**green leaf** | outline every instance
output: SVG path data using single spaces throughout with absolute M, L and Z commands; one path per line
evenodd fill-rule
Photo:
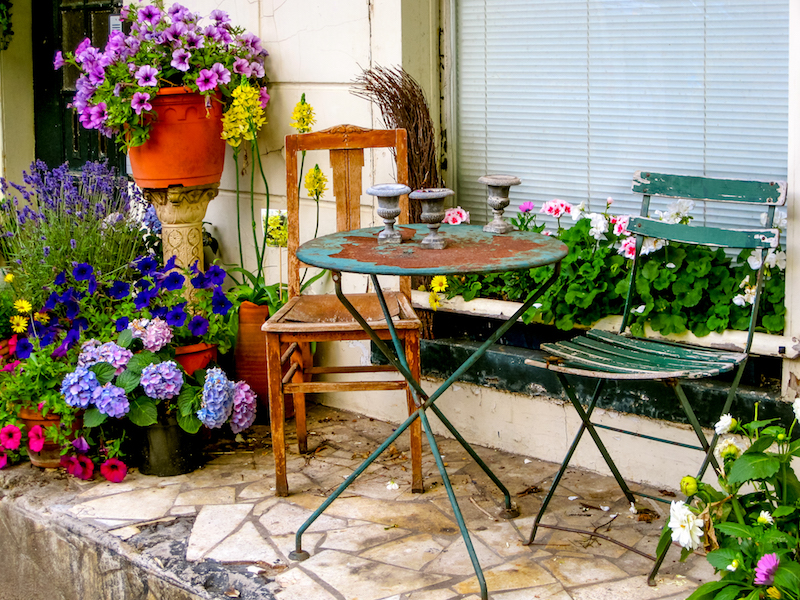
M 739 558 L 740 552 L 737 550 L 730 548 L 722 548 L 715 551 L 709 552 L 707 555 L 708 562 L 718 570 L 725 571 L 728 565 Z
M 731 484 L 741 483 L 754 479 L 767 479 L 773 476 L 780 468 L 780 462 L 777 458 L 761 453 L 756 452 L 743 454 L 732 464 L 728 480 Z
M 196 416 L 192 415 L 185 416 L 187 415 L 178 414 L 177 419 L 178 423 L 181 428 L 189 433 L 197 433 L 202 425 L 202 423 Z
M 715 597 L 718 591 L 729 586 L 732 582 L 724 581 L 712 581 L 702 585 L 693 592 L 686 600 L 713 600 Z
M 93 365 L 88 369 L 93 372 L 94 372 L 100 384 L 103 385 L 110 382 L 114 377 L 116 370 L 114 366 L 106 362 L 101 362 Z
M 758 452 L 763 453 L 763 451 L 767 449 L 774 443 L 775 439 L 774 435 L 763 435 L 763 431 L 762 434 L 758 439 L 754 441 L 751 445 L 745 452 L 745 454 L 754 453 Z
M 90 408 L 85 411 L 83 417 L 83 422 L 85 427 L 91 428 L 96 427 L 100 425 L 106 421 L 108 417 L 106 414 L 102 413 L 96 408 Z
M 116 343 L 120 346 L 124 348 L 129 348 L 134 338 L 130 329 L 124 329 L 119 335 Z
M 723 522 L 715 524 L 715 529 L 718 531 L 737 538 L 744 539 L 752 538 L 756 533 L 754 528 L 734 522 Z
M 738 582 L 731 582 L 727 587 L 723 588 L 714 596 L 714 600 L 736 600 L 741 592 L 744 586 Z
M 134 390 L 140 383 L 140 374 L 137 374 L 128 369 L 127 369 L 117 377 L 116 385 L 125 390 L 126 394 L 128 394 Z
M 158 412 L 156 404 L 151 400 L 144 397 L 141 397 L 131 402 L 130 410 L 128 414 L 130 421 L 136 425 L 143 426 L 148 426 L 157 423 Z
M 671 536 L 672 530 L 666 523 L 663 528 L 657 545 L 656 552 L 656 556 L 660 556 L 671 543 Z
M 800 592 L 800 564 L 787 560 L 782 560 L 775 574 L 774 582 L 777 587 L 789 590 L 796 595 Z
M 140 376 L 145 367 L 158 361 L 158 359 L 155 353 L 148 351 L 143 351 L 134 355 L 129 361 L 126 369 Z
M 797 509 L 793 506 L 780 506 L 773 511 L 772 516 L 775 518 L 786 516 L 793 513 Z
M 176 400 L 176 403 L 179 409 L 180 414 L 187 417 L 197 411 L 198 406 L 195 406 L 196 388 L 185 385 L 182 389 Z

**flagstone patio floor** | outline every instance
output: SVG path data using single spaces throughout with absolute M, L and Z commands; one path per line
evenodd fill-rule
M 123 482 L 65 480 L 71 493 L 46 509 L 108 533 L 182 579 L 198 583 L 198 598 L 273 598 L 280 600 L 476 600 L 479 596 L 478 583 L 429 448 L 424 447 L 425 494 L 411 494 L 407 438 L 401 437 L 314 523 L 302 540 L 311 557 L 302 563 L 289 560 L 296 530 L 336 486 L 392 431 L 392 425 L 355 414 L 320 406 L 309 406 L 310 454 L 298 455 L 291 422 L 288 457 L 290 497 L 276 498 L 268 426 L 259 425 L 247 432 L 244 444 L 217 443 L 210 461 L 194 473 L 166 478 L 143 476 L 133 469 Z M 622 547 L 595 537 L 543 528 L 533 546 L 524 545 L 533 519 L 558 465 L 484 448 L 476 449 L 508 488 L 522 513 L 511 522 L 494 517 L 503 503 L 501 494 L 454 440 L 440 439 L 440 449 L 479 558 L 492 600 L 622 600 L 682 600 L 714 574 L 704 557 L 696 555 L 679 564 L 679 549 L 672 547 L 654 588 L 645 583 L 652 562 Z M 543 523 L 598 531 L 652 555 L 670 506 L 646 500 L 639 502 L 646 516 L 632 514 L 613 478 L 570 469 Z M 33 469 L 25 464 L 13 469 Z

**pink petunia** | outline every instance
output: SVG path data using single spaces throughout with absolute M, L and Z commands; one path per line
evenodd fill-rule
M 199 90 L 200 92 L 212 90 L 216 87 L 218 80 L 218 75 L 214 72 L 207 69 L 202 69 L 196 81 Z
M 131 102 L 131 106 L 138 116 L 144 111 L 148 111 L 152 110 L 152 106 L 149 101 L 150 99 L 150 94 L 143 92 L 136 92 L 133 96 Z
M 113 483 L 119 483 L 124 479 L 127 473 L 127 466 L 123 462 L 116 458 L 110 458 L 103 463 L 100 467 L 100 472 L 105 479 Z
M 74 476 L 83 480 L 88 480 L 92 478 L 94 470 L 94 463 L 86 455 L 81 455 L 76 458 L 77 464 L 77 468 L 75 469 Z
M 44 430 L 40 425 L 36 425 L 29 430 L 28 435 L 28 447 L 33 452 L 41 452 L 44 446 L 45 440 Z
M 780 563 L 778 556 L 774 553 L 762 555 L 756 566 L 754 584 L 757 585 L 773 585 L 775 574 Z
M 61 51 L 57 51 L 53 62 L 54 69 L 58 69 L 64 66 L 65 62 Z
M 8 458 L 5 452 L 0 451 L 0 469 L 1 469 L 5 468 L 8 464 Z
M 139 86 L 144 87 L 148 86 L 153 87 L 157 85 L 157 80 L 156 78 L 159 73 L 157 69 L 149 65 L 145 65 L 140 67 L 136 70 L 135 77 Z
M 266 108 L 267 105 L 270 99 L 270 96 L 267 91 L 267 88 L 261 87 L 259 93 L 259 97 L 260 103 L 262 108 Z
M 522 203 L 519 207 L 519 211 L 523 213 L 525 213 L 533 211 L 535 207 L 535 204 L 531 201 L 527 201 Z
M 21 429 L 15 425 L 10 424 L 0 429 L 0 446 L 7 450 L 15 450 L 19 448 L 22 437 Z

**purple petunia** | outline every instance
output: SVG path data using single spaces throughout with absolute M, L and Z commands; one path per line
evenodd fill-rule
M 212 66 L 211 71 L 217 74 L 218 78 L 218 83 L 223 85 L 229 83 L 231 80 L 231 75 L 229 70 L 222 64 L 217 62 Z
M 125 316 L 118 318 L 115 322 L 115 329 L 117 332 L 121 332 L 128 328 L 129 322 L 129 318 Z
M 139 271 L 143 276 L 149 276 L 154 274 L 158 266 L 157 260 L 151 255 L 147 255 L 135 261 L 134 265 Z
M 170 291 L 174 291 L 178 290 L 182 288 L 185 282 L 185 276 L 176 271 L 172 271 L 167 275 L 161 283 L 161 287 L 165 290 Z
M 186 302 L 184 302 L 170 309 L 166 314 L 165 319 L 168 325 L 172 327 L 182 327 L 186 321 L 187 317 L 185 310 Z
M 149 65 L 143 65 L 136 71 L 135 75 L 138 85 L 142 87 L 152 87 L 157 86 L 157 80 L 156 78 L 159 73 L 157 69 Z
M 152 110 L 152 105 L 149 101 L 151 97 L 149 93 L 143 92 L 135 92 L 131 100 L 131 107 L 133 108 L 137 115 L 141 115 L 142 111 L 148 111 Z
M 207 280 L 214 286 L 219 286 L 223 284 L 225 280 L 226 274 L 225 270 L 217 265 L 211 265 L 206 271 L 205 276 Z
M 256 412 L 257 396 L 246 382 L 240 381 L 233 386 L 233 398 L 232 413 L 230 422 L 233 433 L 238 433 L 246 429 L 252 425 L 255 420 Z
M 207 69 L 201 70 L 197 79 L 196 78 L 196 83 L 200 92 L 213 90 L 216 86 L 218 81 L 218 75 L 214 72 Z
M 267 89 L 265 87 L 261 87 L 259 93 L 259 97 L 260 103 L 262 108 L 266 108 L 267 105 L 270 99 L 270 95 L 267 93 Z
M 66 403 L 70 406 L 78 408 L 86 408 L 92 400 L 92 396 L 94 391 L 99 385 L 96 374 L 85 367 L 80 366 L 63 378 L 61 392 L 64 396 Z
M 212 313 L 219 315 L 225 315 L 229 312 L 233 305 L 231 301 L 227 297 L 220 287 L 217 287 L 213 290 L 211 303 L 212 305 Z
M 203 387 L 201 408 L 196 415 L 203 424 L 210 428 L 218 428 L 222 426 L 231 414 L 233 402 L 233 385 L 227 378 L 220 368 L 214 368 L 208 369 Z
M 180 393 L 183 383 L 183 373 L 174 361 L 167 361 L 160 363 L 150 364 L 143 369 L 140 381 L 146 395 L 151 398 L 156 399 L 172 399 Z
M 55 55 L 53 63 L 54 69 L 58 69 L 64 66 L 65 62 L 61 51 L 57 51 Z
M 172 58 L 170 65 L 180 71 L 186 72 L 190 69 L 189 60 L 192 54 L 185 49 L 180 48 L 172 52 Z
M 206 318 L 201 315 L 195 315 L 189 322 L 187 326 L 188 330 L 192 335 L 197 337 L 205 335 L 208 331 L 209 327 L 209 322 Z
M 249 77 L 251 74 L 250 63 L 246 59 L 240 58 L 235 61 L 233 67 L 234 73 L 240 74 Z
M 123 299 L 127 297 L 130 293 L 130 284 L 126 282 L 117 280 L 112 285 L 106 294 L 111 298 L 117 300 Z
M 77 281 L 83 281 L 88 280 L 91 276 L 93 272 L 93 267 L 86 263 L 78 263 L 73 269 L 73 278 Z
M 105 385 L 96 387 L 92 393 L 92 401 L 100 412 L 109 416 L 117 418 L 121 417 L 128 413 L 130 409 L 130 405 L 124 389 L 107 382 Z
M 162 14 L 160 9 L 152 5 L 146 5 L 138 11 L 138 18 L 140 22 L 145 22 L 155 26 L 161 21 Z

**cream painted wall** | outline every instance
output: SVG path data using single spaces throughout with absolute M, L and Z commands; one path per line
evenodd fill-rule
M 33 95 L 33 80 L 31 46 L 31 0 L 18 0 L 13 3 L 12 12 L 12 21 L 14 34 L 8 49 L 0 52 L 0 176 L 5 177 L 11 181 L 22 182 L 22 171 L 27 169 L 34 158 Z

